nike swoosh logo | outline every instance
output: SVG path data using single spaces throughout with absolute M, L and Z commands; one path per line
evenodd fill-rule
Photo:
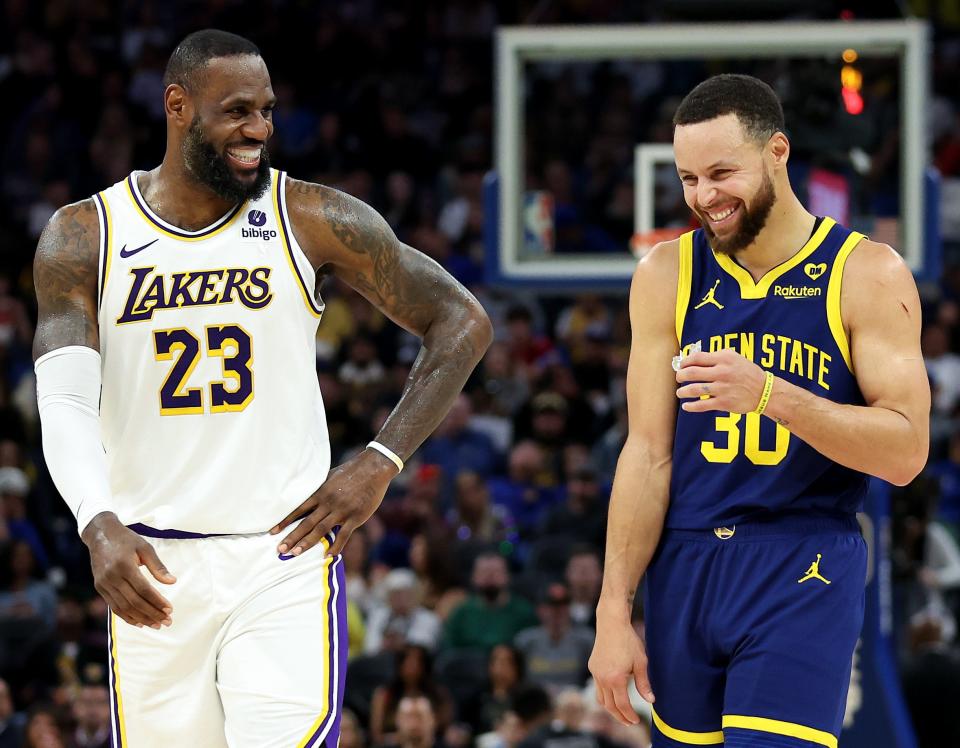
M 146 244 L 134 249 L 130 250 L 126 250 L 126 245 L 121 249 L 119 254 L 121 258 L 127 258 L 132 256 L 149 247 L 159 239 L 154 239 L 154 240 Z

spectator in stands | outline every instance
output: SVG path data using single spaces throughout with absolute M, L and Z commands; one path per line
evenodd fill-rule
M 68 748 L 110 748 L 111 744 L 110 728 L 111 720 L 111 708 L 109 694 L 106 684 L 101 681 L 82 685 L 73 702 L 73 716 L 76 726 L 68 742 Z
M 364 646 L 364 654 L 374 654 L 381 651 L 399 651 L 409 644 L 415 644 L 432 651 L 437 647 L 440 631 L 440 623 L 436 615 L 419 604 L 419 594 L 417 578 L 411 569 L 400 568 L 389 571 L 382 582 L 387 598 L 386 603 L 376 605 L 369 611 Z
M 489 404 L 489 412 L 498 416 L 510 418 L 529 397 L 530 385 L 528 379 L 521 370 L 516 359 L 512 358 L 507 343 L 496 340 L 487 351 L 481 363 L 482 387 Z
M 444 628 L 443 647 L 450 649 L 473 649 L 488 651 L 497 644 L 510 643 L 516 634 L 537 622 L 533 609 L 529 602 L 509 591 L 510 576 L 506 560 L 496 552 L 487 552 L 479 554 L 474 562 L 471 580 L 473 593 L 452 612 Z
M 40 705 L 32 708 L 27 719 L 25 730 L 25 740 L 22 748 L 65 748 L 65 741 L 60 727 L 57 721 L 57 715 L 54 707 L 46 705 Z
M 541 685 L 530 683 L 516 689 L 511 706 L 511 710 L 516 716 L 518 723 L 514 732 L 515 746 L 530 748 L 541 744 L 532 738 L 539 729 L 549 724 L 553 714 L 553 704 L 549 694 Z M 531 743 L 526 742 L 533 739 Z
M 420 585 L 422 602 L 425 607 L 433 611 L 441 621 L 445 621 L 451 612 L 465 598 L 465 592 L 458 582 L 454 557 L 451 551 L 449 535 L 444 528 L 432 527 L 414 535 L 411 542 L 409 554 L 409 566 L 416 574 Z
M 367 748 L 366 734 L 358 719 L 357 715 L 351 709 L 344 709 L 341 716 L 340 735 L 338 748 Z
M 551 583 L 544 589 L 537 608 L 540 625 L 520 632 L 514 640 L 515 646 L 524 656 L 527 668 L 527 678 L 530 682 L 539 684 L 556 693 L 565 687 L 582 688 L 587 677 L 586 664 L 594 643 L 594 632 L 588 628 L 573 625 L 570 615 L 570 594 L 563 583 Z
M 396 712 L 396 732 L 387 739 L 382 745 L 391 748 L 439 748 L 437 739 L 438 727 L 437 720 L 432 702 L 424 696 L 403 696 L 399 702 Z
M 501 458 L 489 436 L 471 427 L 472 406 L 468 395 L 461 393 L 451 409 L 433 435 L 427 440 L 419 451 L 420 459 L 425 463 L 438 465 L 443 472 L 441 493 L 442 505 L 447 508 L 453 505 L 455 494 L 455 482 L 457 474 L 465 470 L 471 470 L 482 476 L 489 476 L 498 469 Z
M 552 351 L 554 347 L 549 338 L 534 331 L 533 324 L 533 316 L 529 309 L 521 305 L 514 305 L 506 311 L 506 343 L 512 360 L 518 362 L 522 367 L 529 382 L 537 369 L 542 363 L 545 356 Z
M 458 473 L 455 479 L 455 506 L 448 514 L 447 523 L 459 541 L 476 540 L 494 544 L 507 540 L 516 540 L 516 533 L 511 516 L 504 506 L 490 503 L 489 489 L 481 476 L 473 471 L 466 470 Z
M 56 593 L 52 586 L 41 578 L 30 546 L 22 540 L 14 540 L 0 546 L 0 671 L 8 678 L 16 696 L 21 699 L 25 691 L 35 694 L 56 683 L 55 668 L 56 645 L 53 637 L 56 623 Z
M 609 309 L 597 294 L 580 294 L 573 303 L 561 312 L 555 328 L 557 337 L 565 345 L 573 362 L 579 365 L 584 359 L 587 346 L 587 338 L 591 333 L 609 338 L 612 323 L 612 316 Z
M 49 567 L 49 560 L 38 530 L 27 514 L 27 498 L 30 491 L 30 483 L 24 471 L 17 467 L 0 467 L 0 509 L 7 526 L 10 539 L 22 540 L 28 544 L 40 569 L 44 570 Z
M 0 677 L 0 748 L 21 748 L 24 739 L 26 719 L 25 715 L 15 712 L 12 698 L 9 686 L 5 680 Z
M 437 727 L 442 730 L 449 724 L 453 716 L 452 701 L 447 691 L 437 683 L 433 671 L 432 658 L 427 650 L 417 645 L 407 645 L 397 652 L 394 678 L 386 685 L 376 688 L 372 694 L 370 721 L 370 739 L 373 744 L 378 745 L 396 740 L 396 734 L 400 726 L 397 721 L 399 703 L 406 697 L 423 698 L 430 702 Z
M 591 466 L 585 465 L 576 469 L 566 485 L 565 500 L 550 508 L 547 512 L 540 527 L 541 534 L 549 536 L 568 537 L 572 540 L 579 540 L 597 547 L 603 547 L 605 543 L 606 527 L 606 497 L 602 496 L 596 472 Z
M 578 689 L 565 689 L 555 697 L 554 719 L 542 726 L 523 741 L 522 748 L 598 748 L 614 748 L 617 744 L 602 734 L 591 732 L 585 728 L 587 711 L 583 696 Z
M 492 731 L 509 710 L 515 690 L 525 679 L 525 666 L 522 654 L 511 645 L 499 644 L 492 648 L 488 659 L 487 672 L 488 680 L 486 686 L 465 704 L 462 716 L 464 720 L 470 724 L 474 734 L 478 735 Z
M 596 607 L 599 597 L 602 580 L 602 566 L 599 551 L 594 547 L 581 543 L 572 547 L 565 571 L 565 580 L 571 595 L 570 613 L 572 622 L 576 625 L 595 628 Z
M 494 503 L 505 508 L 516 523 L 521 537 L 525 539 L 530 537 L 550 507 L 558 501 L 558 491 L 551 486 L 544 484 L 544 454 L 539 445 L 531 440 L 518 442 L 509 453 L 508 470 L 506 477 L 493 477 L 488 482 L 491 498 Z

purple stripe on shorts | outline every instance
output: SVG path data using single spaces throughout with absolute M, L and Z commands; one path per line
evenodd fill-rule
M 328 737 L 337 738 L 339 734 L 343 697 L 343 680 L 339 675 L 345 671 L 346 663 L 346 654 L 345 629 L 341 634 L 340 627 L 341 620 L 345 621 L 346 605 L 344 590 L 345 585 L 342 558 L 338 555 L 330 565 L 328 573 L 328 584 L 331 590 L 327 606 L 327 615 L 330 622 L 328 644 L 330 652 L 327 715 L 305 744 L 306 748 L 316 748 Z M 339 742 L 334 738 L 333 745 Z
M 108 608 L 108 653 L 110 696 L 113 719 L 111 734 L 111 744 L 112 748 L 123 748 L 121 736 L 119 708 L 119 699 L 116 682 L 115 671 L 118 665 L 113 656 L 114 646 L 113 623 L 113 618 L 114 614 Z

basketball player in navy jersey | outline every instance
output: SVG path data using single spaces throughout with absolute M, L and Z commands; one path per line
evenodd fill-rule
M 34 262 L 39 316 L 34 348 L 45 457 L 56 485 L 73 511 L 90 554 L 96 588 L 109 604 L 113 745 L 281 748 L 337 745 L 347 656 L 342 548 L 353 530 L 375 512 L 391 480 L 444 416 L 492 338 L 491 324 L 478 302 L 439 265 L 398 240 L 385 221 L 366 204 L 328 187 L 296 180 L 270 167 L 267 157 L 275 99 L 266 65 L 252 42 L 210 29 L 190 35 L 173 52 L 165 74 L 166 153 L 161 164 L 56 212 L 42 235 Z M 340 277 L 397 324 L 423 339 L 404 392 L 374 441 L 359 454 L 331 471 L 329 438 L 315 368 L 315 333 L 323 307 L 317 283 L 325 273 Z
M 901 486 L 916 477 L 927 457 L 930 395 L 920 348 L 920 303 L 911 273 L 895 251 L 806 210 L 793 193 L 786 173 L 790 150 L 779 102 L 769 86 L 750 76 L 720 75 L 701 83 L 681 102 L 674 119 L 675 162 L 687 203 L 703 227 L 655 248 L 637 266 L 629 299 L 633 333 L 628 379 L 629 433 L 617 467 L 610 512 L 604 581 L 597 613 L 597 639 L 589 665 L 597 683 L 599 701 L 624 724 L 638 721 L 626 695 L 630 680 L 653 708 L 654 746 L 837 746 L 854 649 L 863 618 L 866 553 L 856 520 L 871 474 Z M 640 577 L 645 577 L 645 646 L 630 624 L 630 612 Z

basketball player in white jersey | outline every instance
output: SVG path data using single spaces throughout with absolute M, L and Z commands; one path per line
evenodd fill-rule
M 337 746 L 346 656 L 345 607 L 341 551 L 351 532 L 375 512 L 393 476 L 442 419 L 493 336 L 489 320 L 475 299 L 437 264 L 398 240 L 383 219 L 365 204 L 328 187 L 297 181 L 269 167 L 267 148 L 275 99 L 266 65 L 252 42 L 209 29 L 190 35 L 174 50 L 165 75 L 166 153 L 161 164 L 55 213 L 41 237 L 34 266 L 40 315 L 34 347 L 45 456 L 56 485 L 77 517 L 80 534 L 89 549 L 96 588 L 111 606 L 110 641 L 113 745 L 275 748 Z M 315 291 L 320 274 L 337 275 L 424 343 L 400 400 L 369 448 L 332 471 L 324 411 L 315 371 L 315 332 L 324 306 Z

